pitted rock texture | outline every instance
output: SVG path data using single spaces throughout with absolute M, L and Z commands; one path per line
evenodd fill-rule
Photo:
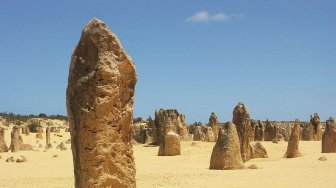
M 252 147 L 253 154 L 253 158 L 268 158 L 267 152 L 265 148 L 260 142 L 256 142 Z
M 84 28 L 80 39 L 73 53 L 70 66 L 67 91 L 67 108 L 71 138 L 76 188 L 107 187 L 116 187 L 125 188 L 136 187 L 135 176 L 136 172 L 132 147 L 132 127 L 134 98 L 135 86 L 137 81 L 137 77 L 134 64 L 122 47 L 117 36 L 100 20 L 94 18 Z
M 1 127 L 0 128 L 0 153 L 3 152 L 8 152 L 8 150 L 9 150 L 5 140 L 5 128 Z
M 251 132 L 250 115 L 248 110 L 246 106 L 241 102 L 239 102 L 236 106 L 233 111 L 233 116 L 232 123 L 236 125 L 237 130 L 239 139 L 241 152 L 242 158 L 244 162 L 249 160 L 251 159 L 251 155 L 250 136 Z
M 154 126 L 153 129 L 153 142 L 160 146 L 161 142 L 164 142 L 165 135 L 171 130 L 179 135 L 180 135 L 181 139 L 186 141 L 189 140 L 189 137 L 186 125 L 185 116 L 181 114 L 180 115 L 176 109 L 159 109 L 161 110 L 155 112 Z
M 293 158 L 301 156 L 301 155 L 299 151 L 300 132 L 300 130 L 299 122 L 297 119 L 296 121 L 293 128 L 292 129 L 290 138 L 288 143 L 287 150 L 285 156 L 287 158 Z
M 336 153 L 336 124 L 334 118 L 330 117 L 326 122 L 326 126 L 322 139 L 322 153 Z
M 17 152 L 19 151 L 22 144 L 23 144 L 23 140 L 20 133 L 20 128 L 19 126 L 15 126 L 12 128 L 11 137 L 11 141 L 10 148 L 8 148 L 12 151 L 10 152 Z
M 172 131 L 171 129 L 165 136 L 165 141 L 160 144 L 158 155 L 161 156 L 169 156 L 180 155 L 181 153 L 180 136 Z
M 214 136 L 214 141 L 216 142 L 218 138 L 219 124 L 218 119 L 215 113 L 213 112 L 212 112 L 209 118 L 209 124 L 208 124 L 212 129 Z
M 237 169 L 243 169 L 244 167 L 243 161 L 241 157 L 240 148 L 239 138 L 237 132 L 236 127 L 232 122 L 228 122 L 223 125 L 223 126 L 219 128 L 218 140 L 217 140 L 212 152 L 210 162 L 210 169 L 226 170 Z
M 275 124 L 276 125 L 271 124 L 271 122 L 267 119 L 265 123 L 264 134 L 264 141 L 273 141 L 273 140 L 278 138 L 279 130 L 278 126 Z
M 311 124 L 307 123 L 303 123 L 301 127 L 302 127 L 302 135 L 301 140 L 304 141 L 311 141 L 315 140 L 314 137 L 314 126 Z
M 263 141 L 264 137 L 264 127 L 263 123 L 259 120 L 258 119 L 258 123 L 255 128 L 255 133 L 254 137 L 255 135 L 254 140 L 257 141 Z

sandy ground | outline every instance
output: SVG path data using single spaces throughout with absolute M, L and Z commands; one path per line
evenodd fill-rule
M 270 142 L 262 142 L 268 152 L 269 158 L 265 159 L 254 159 L 244 164 L 248 166 L 252 164 L 258 165 L 259 169 L 232 170 L 226 171 L 208 169 L 211 152 L 214 143 L 196 142 L 196 146 L 191 146 L 191 142 L 182 142 L 182 155 L 178 156 L 164 157 L 157 156 L 158 147 L 144 147 L 144 145 L 135 145 L 134 150 L 137 172 L 137 188 L 165 187 L 170 188 L 191 187 L 195 188 L 214 187 L 243 188 L 243 187 L 256 188 L 270 187 L 275 188 L 291 187 L 300 188 L 314 188 L 318 187 L 329 188 L 336 188 L 336 153 L 332 154 L 321 154 L 321 142 L 314 142 L 302 141 L 300 147 L 303 157 L 288 159 L 283 158 L 287 145 L 286 141 L 278 144 L 274 144 Z M 36 151 L 21 151 L 17 153 L 0 153 L 1 157 L 0 162 L 0 188 L 12 187 L 19 188 L 62 188 L 73 187 L 73 172 L 72 159 L 70 145 L 67 145 L 69 149 L 65 151 L 61 151 L 53 149 L 43 153 L 44 149 L 38 147 L 39 143 L 45 146 L 45 138 L 37 143 L 34 132 L 28 136 L 22 135 L 25 143 L 31 143 Z M 51 138 L 54 148 L 62 141 L 65 141 L 70 138 L 69 133 L 60 132 L 64 137 L 55 136 L 53 132 Z M 25 163 L 8 163 L 4 161 L 9 157 L 15 156 L 24 155 L 29 161 Z M 318 161 L 319 156 L 325 156 L 329 159 L 326 161 Z M 6 131 L 6 138 L 8 145 L 10 137 L 9 131 Z M 58 153 L 58 157 L 52 156 Z

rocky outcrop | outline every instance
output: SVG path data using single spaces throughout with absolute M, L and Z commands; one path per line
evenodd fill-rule
M 209 125 L 212 129 L 214 136 L 214 141 L 217 141 L 219 128 L 219 124 L 218 119 L 215 113 L 213 112 L 212 112 L 209 118 L 209 122 L 208 127 Z
M 206 141 L 206 137 L 202 129 L 202 126 L 196 126 L 194 129 L 193 140 L 196 141 Z
M 241 102 L 239 102 L 233 111 L 233 117 L 232 121 L 236 126 L 238 134 L 240 144 L 240 148 L 243 161 L 247 161 L 252 158 L 251 157 L 250 135 L 251 134 L 250 115 L 248 110 L 246 106 Z
M 187 129 L 184 115 L 177 113 L 179 112 L 175 109 L 159 109 L 161 110 L 155 112 L 154 126 L 153 129 L 154 133 L 153 134 L 154 139 L 153 137 L 154 142 L 158 145 L 163 141 L 166 134 L 171 130 L 176 133 L 180 135 L 182 141 L 183 140 L 189 140 L 189 137 Z
M 135 67 L 131 59 L 122 47 L 117 36 L 110 31 L 105 23 L 95 18 L 85 26 L 80 39 L 73 53 L 70 66 L 67 91 L 67 107 L 71 138 L 75 179 L 75 187 L 127 187 L 132 188 L 136 186 L 135 177 L 135 166 L 132 147 L 132 132 L 133 110 L 135 86 L 137 81 Z
M 22 129 L 22 134 L 29 135 L 30 132 L 28 127 L 27 126 L 23 126 Z
M 55 148 L 58 149 L 59 149 L 63 151 L 63 150 L 67 150 L 67 148 L 64 142 L 62 142 Z
M 334 118 L 330 117 L 326 122 L 326 127 L 322 137 L 322 153 L 336 153 L 336 124 Z
M 300 133 L 300 127 L 299 122 L 300 121 L 296 120 L 293 128 L 291 132 L 291 135 L 288 143 L 287 150 L 285 156 L 287 158 L 293 158 L 301 156 L 300 151 L 299 153 L 299 149 Z
M 0 128 L 0 153 L 3 152 L 8 152 L 8 150 L 9 150 L 5 140 L 5 128 L 1 127 Z
M 149 136 L 147 132 L 148 130 L 148 128 L 146 124 L 140 123 L 136 123 L 134 124 L 133 125 L 132 138 L 138 143 L 144 144 L 145 143 L 148 136 Z
M 236 127 L 233 123 L 229 122 L 228 122 L 223 125 L 223 126 L 219 128 L 218 140 L 217 140 L 212 152 L 210 162 L 210 169 L 227 170 L 236 169 L 240 169 L 244 168 L 244 166 L 242 158 L 241 158 L 239 138 L 237 132 Z
M 43 139 L 43 128 L 41 127 L 37 129 L 36 138 L 37 139 Z
M 215 140 L 214 133 L 211 127 L 205 127 L 203 133 L 204 131 L 205 137 L 205 141 L 210 142 L 214 142 Z
M 181 153 L 180 136 L 172 131 L 171 129 L 165 136 L 165 138 L 164 142 L 161 142 L 161 146 L 160 144 L 158 155 L 161 156 L 169 156 L 180 155 Z
M 317 113 L 313 113 L 315 114 L 311 115 L 310 122 L 313 126 L 314 130 L 314 140 L 320 141 L 322 138 L 322 124 L 321 124 L 319 115 Z
M 20 128 L 19 126 L 15 126 L 12 128 L 11 137 L 11 141 L 10 148 L 8 148 L 12 151 L 10 152 L 17 152 L 19 151 L 22 144 L 23 144 L 23 140 L 20 133 Z
M 264 127 L 263 123 L 259 120 L 258 119 L 258 123 L 255 128 L 255 132 L 254 136 L 255 136 L 254 140 L 257 141 L 263 141 L 264 137 Z
M 273 140 L 278 138 L 279 130 L 278 126 L 276 125 L 271 124 L 271 122 L 267 119 L 265 123 L 264 136 L 264 141 L 273 141 Z
M 52 148 L 52 145 L 50 141 L 50 136 L 51 128 L 49 125 L 46 129 L 46 149 L 48 149 Z
M 301 140 L 304 141 L 311 141 L 315 140 L 314 137 L 314 126 L 308 123 L 302 123 L 301 128 L 302 126 L 302 133 Z
M 249 138 L 250 136 L 250 141 L 254 141 L 255 139 L 256 130 L 258 126 L 258 121 L 253 119 L 252 119 L 250 123 L 251 125 L 250 135 Z
M 265 148 L 260 142 L 256 142 L 252 147 L 252 158 L 268 158 L 267 152 Z

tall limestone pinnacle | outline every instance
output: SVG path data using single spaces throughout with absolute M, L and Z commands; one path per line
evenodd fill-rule
M 100 20 L 94 18 L 84 28 L 80 39 L 72 55 L 68 79 L 67 96 L 67 109 L 70 128 L 76 188 L 103 187 L 136 187 L 135 176 L 136 173 L 131 140 L 133 113 L 134 95 L 137 78 L 135 67 L 131 59 L 122 47 L 117 36 Z

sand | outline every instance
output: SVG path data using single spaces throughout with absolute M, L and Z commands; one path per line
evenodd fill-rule
M 318 187 L 331 188 L 336 188 L 336 153 L 332 154 L 321 154 L 321 142 L 317 141 L 301 141 L 299 147 L 303 156 L 298 158 L 290 159 L 283 158 L 287 146 L 287 142 L 279 142 L 279 144 L 274 144 L 270 142 L 262 142 L 268 152 L 269 158 L 263 159 L 253 159 L 244 164 L 246 167 L 252 164 L 257 165 L 259 169 L 229 170 L 230 171 L 214 170 L 208 170 L 212 148 L 215 143 L 199 142 L 194 146 L 189 142 L 185 141 L 181 143 L 182 155 L 178 156 L 157 156 L 158 147 L 144 147 L 144 145 L 134 145 L 134 150 L 137 172 L 137 187 L 141 188 L 164 187 L 168 188 L 194 187 L 192 188 L 217 187 L 241 188 L 245 187 L 256 188 L 270 187 L 275 188 L 291 187 L 301 188 L 314 188 Z M 45 148 L 38 148 L 39 143 L 45 146 L 45 132 L 44 139 L 36 143 L 35 133 L 32 133 L 28 136 L 22 135 L 24 142 L 32 144 L 36 151 L 21 151 L 17 153 L 0 153 L 1 157 L 0 162 L 0 188 L 12 187 L 19 188 L 61 188 L 74 187 L 74 182 L 72 160 L 70 145 L 67 144 L 68 150 L 64 151 L 53 149 L 43 152 Z M 51 133 L 51 140 L 54 149 L 61 141 L 69 139 L 70 135 L 62 130 L 61 133 L 63 137 L 54 136 L 58 133 Z M 24 155 L 29 161 L 25 163 L 8 163 L 4 161 L 9 157 L 15 156 Z M 7 130 L 6 135 L 7 144 L 9 145 L 10 136 L 10 132 Z M 317 159 L 322 156 L 326 156 L 328 160 L 323 162 Z M 58 153 L 58 157 L 52 156 Z

